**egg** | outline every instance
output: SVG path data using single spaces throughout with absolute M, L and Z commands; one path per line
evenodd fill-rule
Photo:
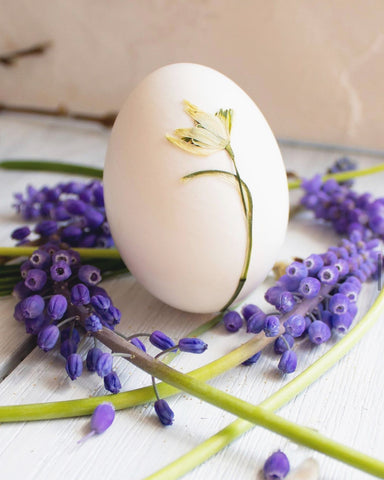
M 248 95 L 229 78 L 213 69 L 198 64 L 180 63 L 165 66 L 148 75 L 131 93 L 122 108 L 113 127 L 106 156 L 104 175 L 106 211 L 113 238 L 122 258 L 133 275 L 149 292 L 167 304 L 185 311 L 203 313 L 220 311 L 234 295 L 244 270 L 245 261 L 249 252 L 249 266 L 245 283 L 234 303 L 238 303 L 263 281 L 273 265 L 284 239 L 288 220 L 288 189 L 285 169 L 277 143 L 269 126 L 259 109 Z M 196 124 L 190 111 L 194 109 L 205 113 L 215 127 L 220 127 L 219 140 L 225 131 L 217 124 L 217 117 L 211 118 L 221 110 L 232 109 L 231 125 L 226 127 L 238 172 L 243 182 L 240 190 L 234 164 L 224 143 L 206 152 L 174 131 L 181 128 L 191 129 Z M 207 141 L 215 144 L 216 139 L 205 123 L 194 130 L 198 135 L 207 133 Z M 247 221 L 250 205 L 246 187 L 252 198 L 253 208 L 251 226 Z M 176 142 L 183 143 L 194 152 L 179 147 Z M 248 248 L 252 233 L 252 249 Z

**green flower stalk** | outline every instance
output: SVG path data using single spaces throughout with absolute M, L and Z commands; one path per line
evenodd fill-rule
M 230 178 L 234 178 L 238 185 L 246 223 L 246 228 L 247 240 L 244 264 L 236 289 L 230 298 L 222 308 L 223 312 L 235 301 L 242 289 L 246 281 L 249 267 L 252 250 L 252 228 L 253 216 L 252 197 L 249 189 L 246 184 L 241 178 L 235 160 L 235 156 L 230 143 L 230 136 L 232 125 L 233 109 L 221 109 L 213 115 L 205 112 L 189 102 L 184 100 L 185 112 L 191 117 L 195 125 L 191 128 L 179 128 L 174 131 L 174 136 L 166 135 L 166 138 L 173 144 L 179 148 L 189 153 L 201 156 L 207 156 L 213 153 L 225 150 L 228 154 L 232 162 L 236 174 L 220 170 L 198 171 L 183 177 L 183 181 L 203 175 L 212 175 L 225 176 Z

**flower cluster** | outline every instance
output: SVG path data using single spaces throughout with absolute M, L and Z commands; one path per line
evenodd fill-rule
M 88 183 L 78 182 L 60 183 L 52 188 L 44 186 L 40 190 L 28 185 L 25 195 L 20 193 L 16 194 L 14 207 L 24 220 L 38 221 L 33 232 L 42 238 L 42 243 L 50 241 L 60 241 L 72 247 L 111 247 L 113 243 L 105 213 L 103 187 L 100 181 L 93 181 Z M 29 237 L 32 232 L 28 226 L 24 226 L 13 231 L 12 237 L 21 244 L 28 242 Z
M 45 244 L 38 249 L 19 267 L 22 279 L 14 288 L 14 293 L 19 299 L 14 311 L 15 319 L 24 323 L 27 333 L 37 335 L 37 344 L 46 353 L 60 343 L 60 353 L 66 360 L 65 368 L 72 381 L 83 373 L 83 357 L 78 353 L 81 342 L 104 328 L 114 330 L 116 325 L 120 322 L 121 314 L 105 290 L 99 286 L 101 274 L 97 267 L 90 265 L 82 265 L 77 251 L 69 249 L 61 249 L 55 244 Z M 177 344 L 161 331 L 156 330 L 150 334 L 138 334 L 125 338 L 136 347 L 145 352 L 146 348 L 138 336 L 149 337 L 150 343 L 161 351 L 156 358 L 169 351 L 176 351 L 200 354 L 206 350 L 208 344 L 197 338 L 182 338 Z M 108 353 L 96 345 L 96 341 L 94 346 L 87 351 L 85 361 L 86 368 L 91 372 L 95 372 L 103 379 L 105 388 L 112 393 L 118 393 L 122 387 L 119 377 L 113 369 L 114 356 L 125 355 Z M 173 413 L 165 400 L 160 400 L 156 389 L 157 402 L 154 407 L 163 425 L 170 425 L 173 421 Z
M 15 305 L 14 317 L 25 324 L 26 332 L 37 335 L 38 346 L 45 351 L 52 350 L 59 342 L 61 355 L 66 359 L 66 369 L 69 377 L 73 380 L 81 375 L 83 368 L 83 362 L 81 356 L 77 353 L 82 332 L 93 333 L 105 327 L 113 330 L 120 321 L 121 315 L 104 289 L 98 286 L 101 279 L 100 269 L 91 265 L 82 265 L 78 253 L 71 249 L 63 250 L 54 244 L 47 244 L 42 246 L 31 255 L 29 259 L 21 264 L 20 271 L 22 279 L 14 288 L 14 294 L 21 300 Z M 106 388 L 111 391 L 117 389 L 112 386 L 112 379 L 117 383 L 115 375 L 109 375 L 113 365 L 107 373 L 107 368 L 97 370 L 99 374 L 103 373 L 104 381 Z M 92 360 L 96 360 L 95 349 L 91 349 L 87 357 L 87 368 L 92 371 L 93 365 Z
M 302 184 L 305 194 L 301 200 L 302 205 L 315 213 L 316 218 L 323 219 L 330 222 L 333 226 L 337 233 L 344 235 L 357 231 L 361 233 L 364 240 L 368 240 L 372 238 L 379 238 L 384 239 L 384 198 L 374 199 L 370 193 L 358 194 L 345 185 L 341 185 L 332 179 L 322 183 L 320 175 L 317 175 L 309 180 L 303 180 Z
M 265 294 L 265 299 L 277 310 L 270 314 L 264 313 L 258 306 L 250 304 L 243 307 L 242 316 L 236 311 L 227 312 L 224 316 L 224 324 L 230 332 L 236 331 L 242 326 L 244 317 L 248 333 L 258 334 L 262 332 L 268 337 L 277 337 L 274 343 L 274 351 L 281 356 L 278 367 L 283 373 L 293 373 L 297 366 L 297 357 L 294 347 L 295 339 L 303 338 L 306 334 L 313 344 L 318 345 L 329 340 L 333 330 L 341 335 L 349 329 L 357 312 L 356 302 L 363 282 L 374 276 L 377 272 L 380 259 L 377 249 L 380 240 L 374 239 L 367 242 L 363 241 L 360 232 L 354 231 L 349 240 L 343 239 L 339 246 L 329 248 L 327 252 L 320 255 L 314 254 L 302 261 L 295 261 L 286 268 L 286 272 Z M 247 365 L 257 362 L 261 352 L 244 362 Z

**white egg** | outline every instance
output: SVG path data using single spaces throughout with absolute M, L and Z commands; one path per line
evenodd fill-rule
M 202 175 L 183 182 L 182 177 L 197 171 L 218 170 L 234 173 L 234 165 L 225 149 L 207 156 L 199 156 L 181 149 L 167 140 L 166 134 L 172 135 L 176 128 L 193 127 L 193 120 L 184 110 L 183 100 L 187 100 L 205 112 L 214 114 L 221 109 L 233 109 L 233 119 L 230 140 L 241 179 L 247 184 L 253 198 L 253 242 L 247 280 L 236 302 L 243 298 L 262 282 L 273 265 L 284 239 L 288 217 L 288 192 L 286 175 L 280 152 L 273 134 L 262 114 L 250 97 L 230 79 L 213 69 L 195 64 L 182 63 L 165 66 L 148 75 L 131 93 L 118 116 L 111 135 L 104 172 L 106 210 L 114 241 L 125 263 L 135 277 L 147 290 L 167 304 L 186 311 L 203 313 L 220 311 L 236 290 L 245 260 L 247 241 L 247 226 L 239 188 L 236 183 L 218 175 Z

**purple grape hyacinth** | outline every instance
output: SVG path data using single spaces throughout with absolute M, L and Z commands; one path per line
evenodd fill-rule
M 15 200 L 14 207 L 24 220 L 39 221 L 33 231 L 46 242 L 53 240 L 60 240 L 73 247 L 99 247 L 104 248 L 114 246 L 105 213 L 103 187 L 100 181 L 95 180 L 90 182 L 77 182 L 61 183 L 51 188 L 45 186 L 39 189 L 28 186 L 25 194 L 18 193 L 14 195 Z M 12 234 L 12 238 L 24 243 L 32 233 L 28 226 L 17 228 Z

